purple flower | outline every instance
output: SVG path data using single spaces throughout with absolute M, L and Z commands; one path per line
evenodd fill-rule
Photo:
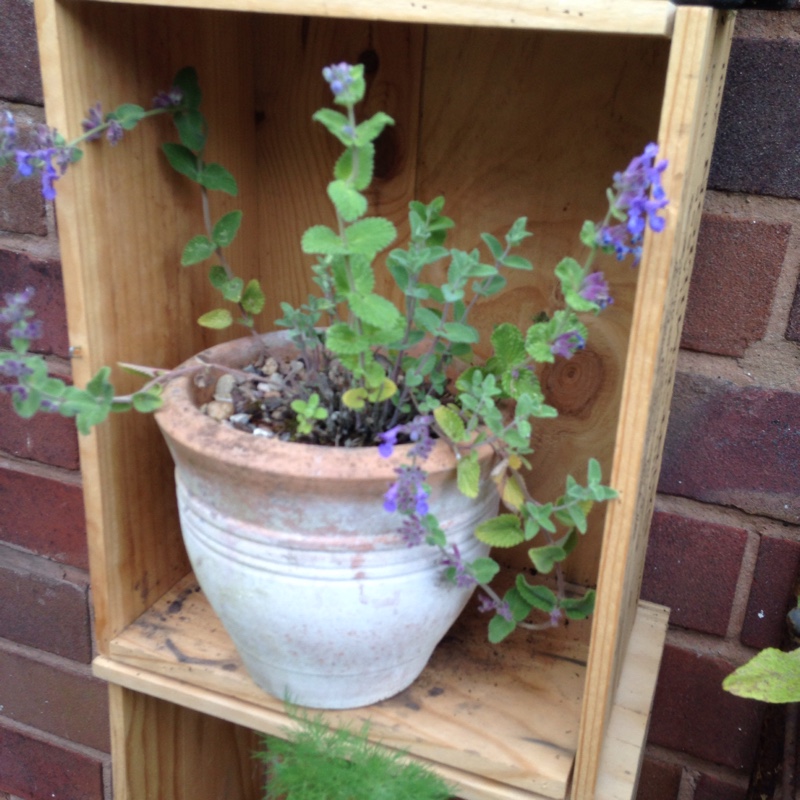
M 22 378 L 32 374 L 32 370 L 22 361 L 14 359 L 9 359 L 5 361 L 0 361 L 0 375 L 5 377 Z
M 381 456 L 387 459 L 391 456 L 400 436 L 404 436 L 415 445 L 410 450 L 409 455 L 412 459 L 419 458 L 423 460 L 428 457 L 435 443 L 430 431 L 432 419 L 430 415 L 416 417 L 409 423 L 398 425 L 378 435 L 380 442 L 378 449 Z
M 578 332 L 573 330 L 561 334 L 552 341 L 550 347 L 551 353 L 555 356 L 561 356 L 565 358 L 569 358 L 576 352 L 584 348 L 586 343 L 584 337 Z
M 399 479 L 391 485 L 384 496 L 384 509 L 391 513 L 396 511 L 403 514 L 415 514 L 422 516 L 428 513 L 428 502 L 429 491 L 424 484 L 427 474 L 419 468 L 414 466 L 404 465 L 394 470 Z
M 8 338 L 33 340 L 42 337 L 42 323 L 37 320 L 29 320 L 33 313 L 27 306 L 34 294 L 33 287 L 27 287 L 24 291 L 16 293 L 8 293 L 4 295 L 5 306 L 0 308 L 0 323 L 10 326 L 7 332 Z
M 106 138 L 111 145 L 115 145 L 119 143 L 123 137 L 124 131 L 120 123 L 116 120 L 112 120 L 110 123 L 106 133 Z
M 494 600 L 485 595 L 481 595 L 479 599 L 479 611 L 484 612 L 489 612 L 494 611 L 508 621 L 513 622 L 513 616 L 510 607 L 507 602 L 503 601 Z
M 405 517 L 399 529 L 399 532 L 405 541 L 408 547 L 418 546 L 424 541 L 427 534 L 427 530 L 418 516 L 414 515 Z
M 100 127 L 104 124 L 101 104 L 98 102 L 87 111 L 87 117 L 81 122 L 82 130 L 86 133 L 94 131 L 90 136 L 87 137 L 86 141 L 93 141 L 101 138 L 102 132 L 93 130 Z
M 392 455 L 394 446 L 397 444 L 397 438 L 403 431 L 404 426 L 398 425 L 385 432 L 378 434 L 378 438 L 382 442 L 379 445 L 378 450 L 381 457 L 388 458 Z
M 160 91 L 152 101 L 153 108 L 158 109 L 165 109 L 177 107 L 183 102 L 183 91 L 177 87 L 172 87 L 168 92 Z
M 604 309 L 614 301 L 610 294 L 609 287 L 602 272 L 595 272 L 586 276 L 583 280 L 578 293 L 583 299 L 596 304 L 600 309 Z
M 456 585 L 460 587 L 464 587 L 473 586 L 477 584 L 475 577 L 469 572 L 465 563 L 464 563 L 457 545 L 452 545 L 452 554 L 445 556 L 442 560 L 442 565 L 453 568 L 453 579 Z
M 329 83 L 331 90 L 337 99 L 346 92 L 352 84 L 354 79 L 351 73 L 351 66 L 345 62 L 325 67 L 322 72 L 324 79 Z
M 35 159 L 35 154 L 24 150 L 16 150 L 17 168 L 17 172 L 22 177 L 30 177 L 34 172 L 36 168 Z
M 634 266 L 641 259 L 641 244 L 643 235 L 648 225 L 655 232 L 663 231 L 666 220 L 657 214 L 669 203 L 661 182 L 661 176 L 668 164 L 667 160 L 656 161 L 659 145 L 652 143 L 646 146 L 642 154 L 632 159 L 626 170 L 615 174 L 611 210 L 615 217 L 624 216 L 624 222 L 611 226 L 606 224 L 598 231 L 597 242 L 604 250 L 613 251 L 620 260 L 630 254 L 634 256 Z
M 56 193 L 54 186 L 54 182 L 59 178 L 59 173 L 53 165 L 52 159 L 55 154 L 54 152 L 49 154 L 44 160 L 41 169 L 41 189 L 42 195 L 45 200 L 51 201 L 55 199 Z

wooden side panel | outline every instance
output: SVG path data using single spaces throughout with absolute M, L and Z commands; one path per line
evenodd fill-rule
M 598 603 L 594 623 L 573 794 L 574 800 L 592 800 L 609 711 L 634 616 L 633 609 L 638 596 L 674 380 L 676 360 L 704 195 L 733 27 L 733 16 L 702 8 L 680 8 L 677 18 L 659 137 L 663 155 L 671 161 L 664 188 L 672 199 L 668 211 L 668 232 L 650 240 L 644 254 L 631 337 L 612 484 L 620 491 L 620 499 L 609 507 L 598 584 Z
M 453 243 L 468 249 L 481 245 L 480 233 L 487 230 L 501 240 L 517 216 L 527 216 L 532 235 L 520 251 L 534 262 L 534 273 L 507 271 L 508 287 L 500 294 L 475 306 L 474 320 L 483 333 L 484 348 L 494 326 L 507 320 L 525 329 L 541 310 L 551 313 L 560 306 L 554 268 L 565 255 L 584 260 L 587 254 L 578 237 L 585 219 L 602 220 L 607 210 L 606 191 L 614 175 L 657 136 L 669 42 L 631 37 L 593 37 L 571 34 L 450 28 L 429 29 L 423 99 L 418 196 L 426 202 L 441 194 L 447 198 L 446 212 L 457 222 Z M 615 303 L 601 315 L 584 320 L 589 328 L 588 347 L 568 361 L 560 359 L 540 372 L 547 400 L 559 410 L 559 419 L 536 422 L 529 488 L 542 503 L 562 495 L 567 474 L 584 481 L 589 457 L 599 458 L 605 479 L 609 480 L 638 271 L 610 256 L 602 256 L 595 262 L 608 278 Z M 569 578 L 576 583 L 595 584 L 603 529 L 602 508 L 591 519 L 590 531 L 569 561 Z M 526 565 L 527 545 L 516 554 L 494 553 L 516 565 Z
M 114 797 L 120 800 L 262 800 L 264 777 L 262 767 L 251 755 L 261 746 L 257 736 L 250 730 L 218 718 L 112 684 L 109 688 L 110 694 Z
M 81 355 L 73 363 L 75 381 L 82 385 L 102 366 L 122 361 L 172 367 L 212 341 L 193 321 L 216 303 L 207 290 L 205 272 L 180 269 L 181 247 L 202 228 L 199 193 L 172 171 L 159 151 L 160 142 L 175 138 L 167 119 L 140 126 L 117 149 L 99 144 L 87 146 L 82 164 L 59 181 L 58 216 L 71 343 Z M 177 69 L 194 62 L 201 73 L 214 137 L 209 154 L 241 178 L 237 206 L 254 216 L 255 195 L 248 184 L 247 154 L 253 152 L 252 88 L 248 20 L 238 15 L 41 0 L 37 5 L 49 121 L 70 136 L 77 135 L 88 106 L 100 100 L 107 110 L 122 102 L 138 102 L 147 107 L 158 89 L 167 88 Z M 188 570 L 177 527 L 169 456 L 152 419 L 131 413 L 112 419 L 80 442 L 98 637 L 100 649 Z M 255 238 L 244 234 L 233 249 L 236 258 L 252 261 Z M 119 391 L 129 391 L 138 383 L 117 369 L 114 376 Z M 233 80 L 226 66 L 239 64 L 238 76 Z M 218 206 L 218 214 L 231 207 L 231 203 Z
M 422 3 L 405 0 L 337 0 L 188 0 L 133 0 L 135 4 L 246 11 L 263 13 L 303 15 L 372 21 L 378 20 L 432 24 L 454 24 L 475 26 L 618 33 L 665 36 L 670 34 L 675 9 L 670 0 L 518 0 L 428 0 Z

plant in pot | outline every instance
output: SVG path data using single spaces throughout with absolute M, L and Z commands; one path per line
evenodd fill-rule
M 149 115 L 170 114 L 181 140 L 162 146 L 170 165 L 200 186 L 206 231 L 190 240 L 182 254 L 184 266 L 214 260 L 208 277 L 229 305 L 204 313 L 199 324 L 222 329 L 238 323 L 250 331 L 245 338 L 207 350 L 172 371 L 131 367 L 149 379 L 141 391 L 116 397 L 106 367 L 82 390 L 55 380 L 29 346 L 39 333 L 29 290 L 6 296 L 0 319 L 7 326 L 12 349 L 0 354 L 0 369 L 17 412 L 26 417 L 43 410 L 75 417 L 82 432 L 120 410 L 153 411 L 173 455 L 183 536 L 198 579 L 256 682 L 273 694 L 310 707 L 337 708 L 369 704 L 396 693 L 412 683 L 477 586 L 491 642 L 499 642 L 518 628 L 546 628 L 591 614 L 594 591 L 576 595 L 568 591 L 561 565 L 585 530 L 591 504 L 614 498 L 614 491 L 602 484 L 599 463 L 589 460 L 585 484 L 568 475 L 560 498 L 535 498 L 525 484 L 533 421 L 558 414 L 546 400 L 537 375 L 541 365 L 571 356 L 586 345 L 587 329 L 578 315 L 599 313 L 612 302 L 608 282 L 594 264 L 599 253 L 639 261 L 644 231 L 664 228 L 659 212 L 667 202 L 659 179 L 666 166 L 652 143 L 613 179 L 604 220 L 585 223 L 579 235 L 587 254 L 583 264 L 567 256 L 554 267 L 562 306 L 536 317 L 525 330 L 504 321 L 490 333 L 491 357 L 478 358 L 479 332 L 470 319 L 475 305 L 503 290 L 508 270 L 532 270 L 521 250 L 528 235 L 525 217 L 514 221 L 503 239 L 483 233 L 484 252 L 446 247 L 446 235 L 454 223 L 444 213 L 444 199 L 409 204 L 409 242 L 392 249 L 397 229 L 388 219 L 367 215 L 376 139 L 394 121 L 383 111 L 359 122 L 354 111 L 366 91 L 362 66 L 336 64 L 322 70 L 339 109 L 325 108 L 313 115 L 344 147 L 327 189 L 336 223 L 309 227 L 301 241 L 319 291 L 298 307 L 282 304 L 281 333 L 255 335 L 254 318 L 265 304 L 261 285 L 235 275 L 225 253 L 243 221 L 239 210 L 212 219 L 210 191 L 236 192 L 236 181 L 223 167 L 204 160 L 207 132 L 196 73 L 183 69 L 150 111 L 128 103 L 105 115 L 95 106 L 84 122 L 84 135 L 71 142 L 44 128 L 34 149 L 18 148 L 13 117 L 7 114 L 0 130 L 0 161 L 14 161 L 21 177 L 41 177 L 44 197 L 54 197 L 54 182 L 80 155 L 78 144 L 105 134 L 113 143 Z M 498 590 L 492 584 L 501 570 L 489 549 L 527 545 L 529 565 Z M 375 292 L 375 263 L 380 253 L 403 299 L 397 305 Z M 549 585 L 529 583 L 530 572 L 554 576 Z

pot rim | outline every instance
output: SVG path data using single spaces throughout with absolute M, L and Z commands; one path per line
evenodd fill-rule
M 380 456 L 377 446 L 341 447 L 284 441 L 241 431 L 213 419 L 199 409 L 196 398 L 197 390 L 189 375 L 181 375 L 166 383 L 163 393 L 164 404 L 155 414 L 156 422 L 170 445 L 198 454 L 206 454 L 213 448 L 215 458 L 233 468 L 253 468 L 296 477 L 325 474 L 334 475 L 348 474 L 352 480 L 361 477 L 365 480 L 383 479 L 393 480 L 399 467 L 410 462 L 408 454 L 413 444 L 397 445 L 389 459 Z M 259 346 L 252 335 L 220 344 L 205 350 L 183 363 L 181 367 L 205 363 L 219 363 L 234 367 L 241 367 L 254 357 Z M 458 458 L 444 439 L 437 441 L 423 465 L 426 472 L 433 473 L 455 469 Z M 271 350 L 292 347 L 287 332 L 280 331 L 260 335 Z M 481 458 L 488 456 L 492 449 L 490 444 L 481 446 Z

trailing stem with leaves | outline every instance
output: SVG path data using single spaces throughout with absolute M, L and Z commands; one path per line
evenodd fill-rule
M 332 205 L 332 223 L 311 226 L 302 237 L 301 249 L 313 259 L 312 274 L 319 291 L 298 307 L 283 302 L 279 326 L 285 327 L 298 352 L 299 375 L 283 381 L 279 409 L 258 394 L 266 367 L 236 374 L 238 405 L 230 423 L 250 432 L 328 446 L 374 446 L 387 458 L 397 444 L 412 443 L 409 462 L 400 467 L 383 500 L 409 545 L 438 547 L 447 577 L 458 585 L 476 585 L 482 589 L 481 608 L 492 612 L 489 639 L 499 642 L 517 627 L 542 628 L 590 615 L 594 604 L 593 590 L 574 598 L 567 591 L 561 564 L 587 529 L 587 516 L 593 504 L 614 498 L 615 492 L 603 484 L 599 462 L 590 459 L 584 483 L 568 475 L 562 496 L 545 500 L 531 496 L 526 483 L 534 420 L 557 417 L 557 410 L 547 403 L 538 377 L 542 365 L 569 358 L 586 346 L 587 330 L 581 316 L 599 313 L 613 302 L 605 275 L 593 266 L 600 253 L 639 262 L 645 229 L 662 231 L 665 219 L 658 214 L 668 202 L 660 181 L 666 165 L 652 143 L 612 180 L 605 219 L 584 224 L 579 237 L 587 253 L 582 262 L 567 256 L 553 268 L 564 304 L 550 315 L 540 314 L 524 329 L 506 321 L 490 332 L 490 357 L 476 356 L 480 333 L 471 320 L 474 306 L 504 290 L 510 273 L 534 269 L 523 253 L 528 232 L 526 217 L 515 220 L 502 238 L 483 232 L 481 249 L 465 250 L 446 246 L 454 222 L 444 214 L 444 198 L 409 204 L 409 241 L 396 247 L 397 230 L 390 220 L 369 215 L 366 192 L 373 179 L 376 140 L 393 121 L 384 111 L 359 121 L 355 109 L 366 93 L 363 66 L 342 63 L 323 69 L 337 108 L 320 109 L 313 117 L 343 146 L 326 191 Z M 256 279 L 246 281 L 234 273 L 225 255 L 243 220 L 240 210 L 213 219 L 209 192 L 236 194 L 236 181 L 222 166 L 204 160 L 208 128 L 199 109 L 201 96 L 193 69 L 180 71 L 170 92 L 159 94 L 151 111 L 127 104 L 102 117 L 96 107 L 84 123 L 85 135 L 69 144 L 52 131 L 42 133 L 38 151 L 16 149 L 14 121 L 8 116 L 0 133 L 0 161 L 16 159 L 20 176 L 41 175 L 46 195 L 67 165 L 77 161 L 79 142 L 105 135 L 113 142 L 148 116 L 170 114 L 181 141 L 162 145 L 170 165 L 199 185 L 206 229 L 188 242 L 181 257 L 185 266 L 211 261 L 209 279 L 227 304 L 202 315 L 199 324 L 220 329 L 236 324 L 254 332 L 254 319 L 264 306 L 264 292 Z M 39 331 L 28 307 L 29 295 L 8 296 L 0 320 L 11 326 L 12 353 L 0 353 L 0 366 L 18 411 L 26 417 L 42 409 L 75 417 L 83 433 L 113 411 L 131 407 L 147 412 L 160 404 L 159 387 L 175 373 L 137 368 L 150 379 L 143 389 L 126 398 L 115 397 L 105 369 L 84 390 L 65 386 L 49 377 L 40 359 L 28 350 Z M 482 479 L 477 450 L 490 446 L 496 455 L 491 476 L 503 505 L 502 513 L 477 527 L 475 536 L 496 549 L 526 545 L 531 568 L 538 574 L 554 574 L 553 588 L 531 584 L 522 572 L 502 597 L 490 585 L 501 568 L 491 557 L 465 562 L 427 506 L 430 493 L 424 465 L 436 439 L 448 441 L 456 457 L 458 486 L 467 497 L 477 497 Z M 376 290 L 378 256 L 403 298 L 397 306 Z

